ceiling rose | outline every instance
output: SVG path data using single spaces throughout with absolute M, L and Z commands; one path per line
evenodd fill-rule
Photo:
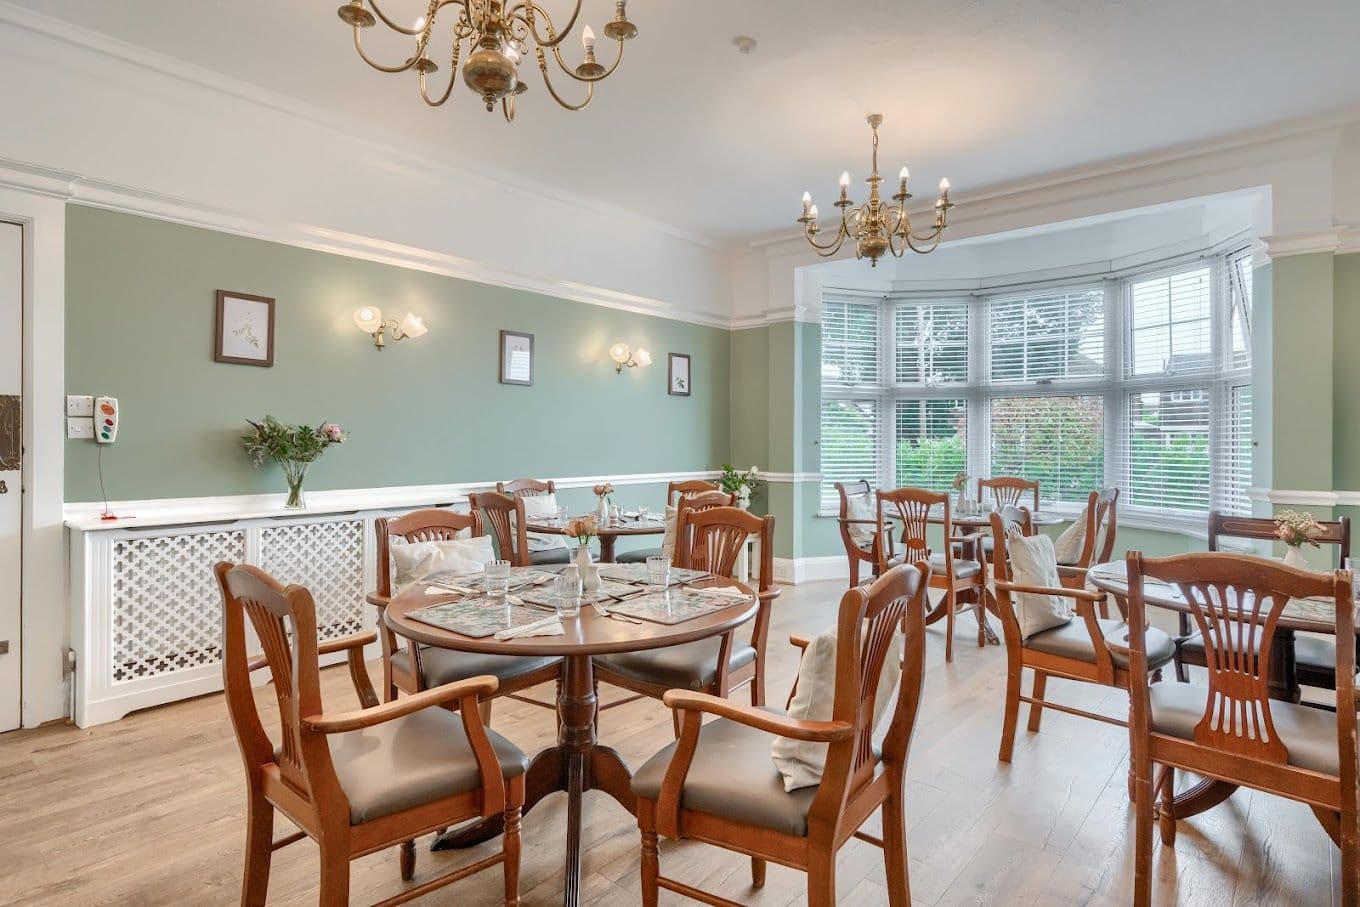
M 608 68 L 598 62 L 595 55 L 596 36 L 588 24 L 581 31 L 584 61 L 572 68 L 564 61 L 560 46 L 576 25 L 582 3 L 578 0 L 560 33 L 546 10 L 532 0 L 509 3 L 498 0 L 428 0 L 425 14 L 408 27 L 385 14 L 376 0 L 351 0 L 338 8 L 338 17 L 353 28 L 355 48 L 362 59 L 380 72 L 395 73 L 413 70 L 419 75 L 420 94 L 427 105 L 439 107 L 449 100 L 461 69 L 464 83 L 481 98 L 490 112 L 499 101 L 507 121 L 514 120 L 516 97 L 528 90 L 517 69 L 532 45 L 544 83 L 554 100 L 568 110 L 581 110 L 593 99 L 594 85 L 611 75 L 621 62 L 624 42 L 636 36 L 637 28 L 626 16 L 626 0 L 617 0 L 615 17 L 603 26 L 604 37 L 617 42 L 617 56 Z M 394 32 L 415 39 L 413 54 L 400 64 L 387 65 L 371 58 L 362 45 L 362 31 L 380 23 Z M 453 21 L 448 81 L 441 94 L 431 96 L 426 80 L 441 68 L 428 54 L 437 19 L 446 7 L 452 7 Z M 574 103 L 561 96 L 551 82 L 547 57 L 549 52 L 564 75 L 587 86 L 584 99 Z
M 924 254 L 937 248 L 947 224 L 948 210 L 954 206 L 949 200 L 949 181 L 943 178 L 939 185 L 940 194 L 934 206 L 935 214 L 933 229 L 919 235 L 912 230 L 906 202 L 913 197 L 908 191 L 909 170 L 904 166 L 899 173 L 899 189 L 891 198 L 898 204 L 888 206 L 881 201 L 879 189 L 882 179 L 878 171 L 879 128 L 883 119 L 882 114 L 869 114 L 867 120 L 873 133 L 872 170 L 866 181 L 870 188 L 869 200 L 857 209 L 848 194 L 850 179 L 848 170 L 840 177 L 840 197 L 834 205 L 842 210 L 834 239 L 823 244 L 816 241 L 821 229 L 818 218 L 818 210 L 809 192 L 803 195 L 803 215 L 796 221 L 804 226 L 805 236 L 820 256 L 829 257 L 838 253 L 847 238 L 855 240 L 856 258 L 869 258 L 873 267 L 886 251 L 899 258 L 909 249 Z

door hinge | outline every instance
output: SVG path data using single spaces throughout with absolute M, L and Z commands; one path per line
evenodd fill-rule
M 9 640 L 0 640 L 0 655 L 5 655 L 9 653 L 10 644 Z

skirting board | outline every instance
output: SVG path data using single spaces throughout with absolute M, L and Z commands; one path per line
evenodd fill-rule
M 849 580 L 849 566 L 845 555 L 834 555 L 792 559 L 775 557 L 773 561 L 775 581 L 782 584 L 797 585 L 801 583 L 825 580 Z

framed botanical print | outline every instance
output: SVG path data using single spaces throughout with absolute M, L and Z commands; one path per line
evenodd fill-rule
M 692 387 L 691 376 L 691 358 L 689 354 L 668 353 L 668 394 L 679 396 L 690 396 Z
M 530 333 L 502 330 L 499 333 L 500 342 L 499 377 L 500 383 L 527 386 L 533 385 L 534 371 L 534 335 Z
M 222 363 L 272 367 L 274 356 L 274 315 L 275 299 L 231 291 L 217 290 L 216 295 L 215 350 L 214 361 Z

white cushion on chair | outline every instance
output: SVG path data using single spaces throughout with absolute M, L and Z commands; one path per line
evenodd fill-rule
M 801 720 L 830 721 L 833 717 L 836 674 L 837 628 L 833 626 L 815 638 L 803 653 L 798 674 L 795 693 L 789 705 L 788 717 Z M 771 748 L 771 756 L 783 779 L 785 792 L 789 792 L 819 784 L 825 767 L 828 744 L 777 737 Z M 875 727 L 892 699 L 892 692 L 900 677 L 903 643 L 901 632 L 895 632 L 879 676 L 874 705 L 873 723 Z
M 526 522 L 539 524 L 550 523 L 556 519 L 559 507 L 555 493 L 526 496 L 522 498 Z M 526 536 L 530 553 L 568 548 L 566 537 L 560 534 L 539 533 L 529 532 Z
M 407 543 L 398 538 L 393 539 L 390 548 L 393 561 L 393 583 L 395 591 L 400 592 L 431 575 L 442 573 L 477 573 L 483 571 L 486 562 L 496 559 L 490 535 L 472 538 L 458 538 L 450 540 Z
M 1044 534 L 1026 537 L 1017 532 L 1007 534 L 1006 542 L 1013 582 L 1022 585 L 1051 588 L 1062 588 L 1052 540 Z M 1016 612 L 1022 638 L 1027 640 L 1035 634 L 1069 623 L 1075 615 L 1065 596 L 1029 593 L 1015 593 Z
M 876 522 L 877 518 L 874 497 L 869 494 L 847 495 L 847 517 L 851 520 L 864 520 Z M 866 549 L 872 545 L 877 530 L 875 526 L 862 523 L 851 523 L 847 527 L 851 539 L 858 547 Z
M 1057 563 L 1063 565 L 1075 565 L 1081 556 L 1085 541 L 1086 526 L 1088 517 L 1088 507 L 1084 506 L 1072 524 L 1058 536 L 1054 543 L 1055 558 Z

